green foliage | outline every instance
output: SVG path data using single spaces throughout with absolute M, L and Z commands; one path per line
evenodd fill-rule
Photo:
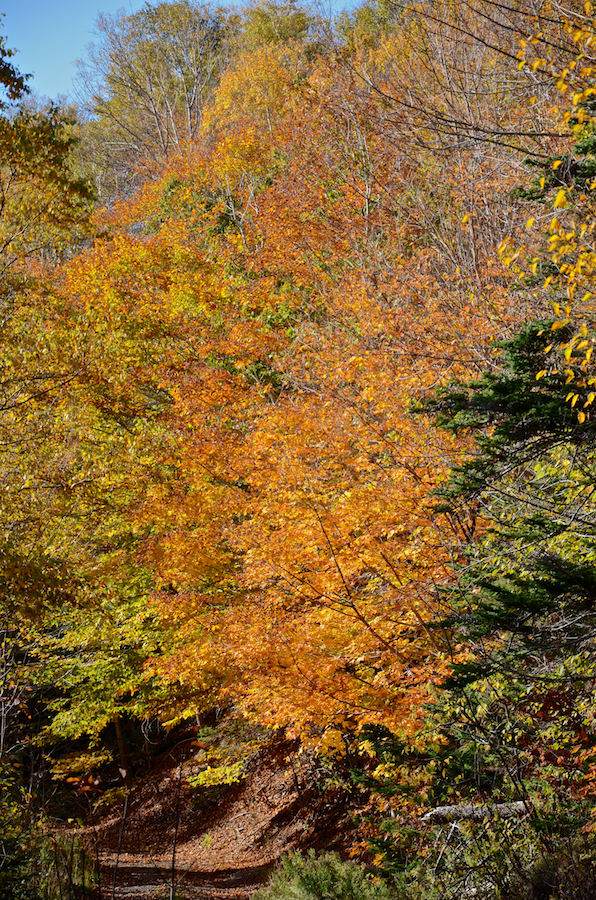
M 566 335 L 564 328 L 552 334 L 547 321 L 526 325 L 512 340 L 495 345 L 502 350 L 502 364 L 496 372 L 486 372 L 477 380 L 466 385 L 452 384 L 438 391 L 433 399 L 419 408 L 433 416 L 436 425 L 456 435 L 473 433 L 476 451 L 467 461 L 452 468 L 448 485 L 438 493 L 448 502 L 438 508 L 444 511 L 452 509 L 486 491 L 491 483 L 548 453 L 564 441 L 579 447 L 589 444 L 595 425 L 589 421 L 579 424 L 575 411 L 568 405 L 565 375 L 556 371 L 549 374 L 550 362 L 555 356 L 557 344 L 564 343 Z M 544 377 L 537 379 L 538 372 L 545 372 Z
M 384 34 L 390 29 L 392 24 L 402 14 L 402 8 L 388 0 L 367 0 L 350 11 L 344 11 L 336 18 L 336 26 L 338 34 L 344 43 L 345 49 L 352 54 L 358 47 L 376 47 Z
M 559 342 L 567 340 L 563 329 L 552 332 L 547 322 L 529 324 L 501 346 L 500 363 L 475 381 L 443 387 L 424 408 L 442 428 L 467 439 L 466 458 L 454 466 L 440 493 L 440 510 L 460 525 L 465 540 L 455 583 L 441 591 L 444 616 L 431 623 L 452 649 L 451 671 L 428 714 L 425 730 L 409 746 L 378 729 L 368 729 L 362 736 L 376 766 L 361 782 L 380 798 L 388 798 L 402 813 L 382 827 L 372 844 L 386 872 L 405 870 L 412 896 L 448 900 L 469 892 L 478 897 L 525 897 L 590 898 L 596 895 L 592 784 L 596 767 L 596 749 L 593 633 L 596 626 L 596 509 L 592 497 L 596 480 L 593 419 L 580 422 L 567 402 L 568 386 L 551 361 Z M 411 821 L 407 809 L 467 804 L 490 808 L 510 801 L 524 801 L 526 814 L 504 820 L 488 813 L 483 823 L 458 819 L 440 826 Z
M 412 866 L 403 880 L 405 897 L 415 900 L 456 900 L 468 894 L 483 900 L 505 897 L 509 900 L 540 900 L 544 898 L 551 900 L 592 900 L 596 895 L 596 849 L 592 838 L 567 838 L 542 833 L 529 822 L 488 818 L 482 823 L 452 823 L 427 831 L 426 841 L 432 848 L 428 854 Z
M 254 900 L 390 900 L 392 893 L 386 885 L 374 880 L 361 865 L 355 862 L 344 862 L 337 854 L 327 853 L 317 857 L 312 850 L 306 857 L 296 854 L 286 858 L 279 869 L 273 873 L 268 884 L 256 892 Z
M 64 900 L 64 898 L 84 898 L 90 895 L 97 883 L 96 863 L 79 837 L 75 835 L 51 835 L 47 831 L 41 834 L 36 849 L 37 855 L 34 866 L 38 880 L 37 884 L 40 897 L 44 900 Z M 28 896 L 35 897 L 33 892 Z
M 470 458 L 453 468 L 449 481 L 440 492 L 444 502 L 438 508 L 453 515 L 465 516 L 467 510 L 484 520 L 479 542 L 469 549 L 467 564 L 458 586 L 448 601 L 453 610 L 447 621 L 458 626 L 458 633 L 471 645 L 502 630 L 515 639 L 484 653 L 482 666 L 467 661 L 454 665 L 455 682 L 464 684 L 495 671 L 514 670 L 520 675 L 532 653 L 551 654 L 550 667 L 577 658 L 593 625 L 593 598 L 596 585 L 596 524 L 591 496 L 596 474 L 593 446 L 594 422 L 588 418 L 581 424 L 566 401 L 567 389 L 564 376 L 555 372 L 536 380 L 536 372 L 548 370 L 548 354 L 556 351 L 544 348 L 549 332 L 543 322 L 524 328 L 514 339 L 502 345 L 504 362 L 498 372 L 488 373 L 469 385 L 444 389 L 426 408 L 435 414 L 438 424 L 456 434 L 473 434 L 475 449 Z
M 369 735 L 372 751 L 382 763 L 375 772 L 390 771 L 390 784 L 406 804 L 414 802 L 427 807 L 468 802 L 490 807 L 503 801 L 522 800 L 528 805 L 525 817 L 504 820 L 490 816 L 482 823 L 460 821 L 438 828 L 418 827 L 417 845 L 427 847 L 408 877 L 424 897 L 454 898 L 469 890 L 479 897 L 543 896 L 585 898 L 593 897 L 595 854 L 592 835 L 592 781 L 596 758 L 596 738 L 591 710 L 596 702 L 593 683 L 596 573 L 596 512 L 591 499 L 595 477 L 592 421 L 580 423 L 567 404 L 565 378 L 555 373 L 536 380 L 536 372 L 549 369 L 546 324 L 537 322 L 502 345 L 502 366 L 474 382 L 444 388 L 426 408 L 446 430 L 474 437 L 470 457 L 455 467 L 442 493 L 441 509 L 459 520 L 469 538 L 457 584 L 444 592 L 445 618 L 434 623 L 454 648 L 451 673 L 428 716 L 428 736 L 415 753 L 379 733 Z M 375 846 L 388 870 L 411 863 L 403 833 L 396 839 L 387 828 L 389 840 L 377 839 Z
M 86 896 L 87 891 L 93 887 L 95 880 L 94 864 L 79 838 L 64 836 L 51 837 L 45 823 L 31 796 L 19 786 L 19 772 L 5 763 L 0 763 L 0 896 L 5 900 L 61 900 L 65 897 Z
M 215 728 L 204 728 L 199 731 L 195 743 L 199 748 L 194 757 L 192 774 L 187 778 L 189 784 L 204 793 L 205 788 L 221 787 L 241 782 L 248 774 L 250 763 L 266 745 L 270 735 L 263 729 L 249 724 L 239 717 L 233 716 L 221 723 Z
M 12 101 L 20 99 L 29 89 L 26 84 L 27 75 L 23 76 L 9 61 L 16 51 L 6 48 L 4 36 L 0 35 L 0 84 L 6 93 L 8 101 Z M 5 110 L 9 104 L 6 100 L 0 100 L 0 110 Z
M 10 800 L 4 800 L 0 808 L 0 827 L 2 834 L 0 841 L 0 852 L 2 856 L 2 864 L 0 868 L 0 890 L 2 897 L 8 900 L 36 900 L 40 897 L 37 880 L 38 874 L 35 870 L 34 861 L 36 857 L 36 841 L 35 831 L 26 817 L 21 805 Z
M 582 192 L 591 189 L 591 184 L 596 174 L 596 135 L 594 131 L 594 124 L 590 121 L 578 127 L 577 122 L 572 119 L 576 139 L 570 152 L 553 156 L 543 156 L 539 158 L 529 157 L 524 160 L 524 165 L 538 173 L 527 185 L 518 187 L 513 191 L 513 195 L 522 199 L 543 204 L 555 191 L 564 188 L 578 195 Z
M 20 266 L 26 258 L 44 252 L 50 256 L 76 246 L 90 231 L 90 214 L 94 193 L 87 180 L 73 174 L 71 163 L 76 139 L 72 131 L 73 120 L 55 106 L 40 110 L 30 110 L 23 107 L 12 115 L 0 115 L 0 188 L 2 199 L 0 207 L 0 249 L 2 256 L 0 274 L 4 279 L 10 270 Z M 1 294 L 5 299 L 8 286 L 5 281 L 0 287 Z
M 313 26 L 315 20 L 311 14 L 295 0 L 265 0 L 265 2 L 253 3 L 244 10 L 243 39 L 246 45 L 251 49 L 271 44 L 280 44 L 304 40 L 308 35 Z

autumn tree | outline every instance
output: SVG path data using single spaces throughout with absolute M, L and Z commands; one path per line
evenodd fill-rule
M 151 158 L 137 192 L 99 212 L 100 236 L 27 297 L 34 308 L 35 339 L 20 338 L 14 350 L 61 360 L 65 388 L 30 406 L 46 429 L 34 450 L 11 450 L 9 506 L 16 517 L 19 485 L 25 483 L 31 500 L 22 519 L 23 534 L 41 539 L 40 572 L 56 571 L 64 603 L 77 607 L 68 624 L 48 594 L 46 620 L 57 629 L 45 652 L 55 681 L 68 666 L 76 686 L 53 699 L 56 734 L 97 733 L 118 714 L 156 711 L 171 723 L 224 694 L 265 725 L 290 727 L 320 747 L 339 753 L 367 722 L 411 734 L 425 717 L 424 704 L 448 668 L 449 641 L 432 623 L 471 537 L 470 523 L 454 509 L 438 520 L 432 493 L 467 444 L 409 413 L 413 399 L 458 376 L 463 381 L 500 362 L 490 339 L 510 337 L 545 299 L 524 283 L 514 297 L 497 246 L 526 220 L 526 200 L 509 192 L 523 166 L 515 136 L 526 129 L 533 144 L 557 152 L 564 138 L 554 92 L 516 64 L 516 34 L 503 10 L 497 46 L 481 12 L 438 4 L 385 15 L 382 33 L 336 47 L 314 45 L 301 11 L 293 6 L 259 6 L 246 12 L 247 38 L 220 78 L 230 30 L 222 18 L 187 2 L 102 21 L 103 42 L 92 58 L 101 83 L 93 116 L 126 150 L 125 168 Z M 554 108 L 558 128 L 530 127 L 536 91 L 540 116 Z M 175 57 L 174 49 L 193 45 L 198 55 Z
M 110 237 L 68 268 L 72 295 L 106 336 L 103 362 L 95 343 L 87 361 L 103 408 L 128 427 L 144 421 L 142 398 L 151 395 L 170 458 L 171 474 L 130 503 L 130 516 L 148 536 L 143 559 L 153 568 L 163 642 L 149 669 L 181 694 L 168 716 L 182 715 L 223 687 L 253 715 L 275 726 L 293 721 L 297 730 L 338 743 L 368 720 L 414 728 L 430 686 L 443 672 L 446 649 L 426 625 L 437 603 L 436 585 L 449 583 L 466 534 L 456 516 L 438 524 L 428 495 L 453 458 L 453 442 L 408 416 L 411 398 L 452 375 L 468 376 L 491 358 L 490 337 L 509 335 L 536 299 L 526 292 L 512 305 L 496 248 L 525 207 L 507 191 L 521 165 L 514 147 L 502 146 L 490 155 L 464 138 L 450 155 L 425 120 L 398 119 L 386 98 L 396 91 L 428 88 L 429 106 L 473 107 L 475 122 L 492 112 L 512 129 L 527 110 L 505 91 L 507 73 L 499 47 L 493 55 L 459 38 L 455 21 L 441 37 L 413 11 L 384 34 L 380 43 L 353 48 L 352 70 L 322 47 L 319 59 L 302 39 L 247 46 L 222 77 L 203 116 L 204 140 L 178 147 L 137 195 L 101 214 Z M 365 63 L 384 83 L 354 90 L 353 71 Z M 460 90 L 451 60 L 464 50 L 468 79 Z M 522 100 L 534 86 L 523 72 L 515 76 Z M 438 70 L 427 62 L 444 41 Z
M 594 91 L 592 45 L 594 37 L 594 26 L 589 5 L 585 10 L 569 12 L 561 22 L 569 45 L 564 55 L 543 44 L 541 35 L 531 35 L 520 50 L 520 66 L 537 72 L 557 86 L 567 137 L 565 143 L 555 152 L 543 157 L 530 156 L 527 161 L 535 177 L 518 191 L 532 213 L 527 222 L 528 236 L 513 235 L 503 247 L 503 259 L 538 291 L 548 295 L 554 319 L 550 330 L 564 329 L 568 336 L 566 344 L 553 339 L 551 353 L 537 377 L 557 369 L 565 374 L 569 388 L 567 400 L 575 409 L 580 423 L 590 416 L 595 394 L 592 387 L 596 381 L 591 360 L 594 344 L 594 257 L 590 236 L 594 228 L 592 193 L 595 181 L 592 95 Z
M 6 47 L 5 39 L 2 35 L 0 50 L 0 82 L 5 95 L 0 102 L 0 107 L 3 111 L 6 110 L 10 102 L 20 99 L 29 90 L 26 84 L 27 76 L 21 74 L 9 60 L 15 55 L 15 51 Z
M 151 401 L 133 409 L 118 390 L 110 391 L 97 372 L 97 360 L 107 352 L 107 322 L 97 323 L 59 287 L 60 278 L 52 282 L 58 263 L 90 239 L 92 190 L 87 181 L 73 174 L 72 151 L 75 141 L 72 122 L 56 108 L 23 107 L 15 110 L 6 109 L 0 120 L 4 152 L 0 176 L 2 191 L 0 230 L 2 237 L 2 336 L 0 343 L 0 465 L 2 526 L 1 531 L 0 616 L 2 639 L 2 693 L 0 750 L 3 758 L 29 752 L 32 725 L 39 727 L 45 713 L 34 723 L 26 719 L 26 696 L 52 700 L 60 709 L 66 692 L 72 701 L 72 692 L 59 675 L 78 657 L 82 665 L 85 652 L 98 664 L 98 634 L 108 635 L 107 621 L 134 622 L 128 645 L 146 640 L 132 634 L 148 617 L 139 613 L 142 591 L 127 567 L 134 538 L 129 524 L 123 524 L 122 512 L 133 496 L 125 472 L 140 486 L 139 471 L 126 470 L 125 459 L 133 454 L 135 417 L 151 407 Z M 114 708 L 139 667 L 134 653 L 128 667 L 118 653 L 123 634 L 109 642 L 99 668 L 111 672 L 111 691 L 105 674 L 94 680 L 96 687 L 103 677 L 100 707 L 81 693 L 77 724 L 90 733 L 114 719 Z M 5 85 L 10 99 L 21 99 L 25 90 L 23 78 L 5 62 Z M 72 612 L 86 602 L 88 617 Z M 88 671 L 81 669 L 80 684 L 89 684 Z M 116 474 L 115 458 L 125 466 Z
M 97 25 L 99 40 L 88 48 L 87 56 L 79 64 L 79 90 L 82 106 L 88 116 L 85 140 L 86 154 L 101 192 L 123 190 L 139 164 L 163 159 L 183 143 L 198 139 L 204 108 L 226 65 L 232 23 L 223 12 L 191 0 L 180 0 L 174 3 L 148 4 L 135 14 L 100 15 Z
M 304 41 L 310 33 L 315 30 L 318 21 L 313 14 L 294 0 L 286 2 L 274 2 L 274 0 L 266 0 L 266 2 L 256 3 L 246 6 L 243 12 L 243 19 L 240 39 L 243 45 L 252 50 L 259 46 Z
M 368 749 L 380 764 L 376 774 L 381 807 L 393 791 L 399 798 L 392 811 L 398 822 L 374 838 L 379 857 L 390 868 L 413 864 L 414 890 L 447 898 L 461 896 L 462 891 L 494 891 L 521 898 L 531 889 L 553 896 L 588 897 L 593 891 L 594 856 L 592 806 L 594 756 L 591 631 L 594 576 L 590 359 L 592 342 L 590 228 L 590 194 L 593 172 L 590 115 L 586 104 L 592 90 L 592 68 L 573 46 L 586 40 L 586 56 L 591 52 L 589 10 L 563 11 L 549 23 L 562 39 L 555 43 L 552 31 L 529 35 L 520 52 L 520 65 L 549 79 L 560 132 L 555 144 L 525 159 L 537 176 L 515 192 L 526 205 L 528 239 L 519 227 L 503 246 L 512 299 L 528 294 L 546 318 L 519 326 L 510 339 L 497 345 L 491 364 L 477 381 L 455 381 L 437 392 L 429 407 L 439 425 L 460 438 L 473 436 L 472 453 L 465 443 L 440 494 L 439 510 L 465 523 L 471 541 L 455 567 L 456 580 L 441 592 L 444 616 L 434 624 L 452 646 L 451 672 L 429 713 L 425 729 L 409 744 L 379 730 L 370 729 Z M 576 87 L 570 112 L 564 97 L 571 83 Z
M 51 106 L 44 110 L 32 110 L 23 105 L 15 108 L 15 101 L 23 100 L 28 90 L 24 79 L 8 61 L 13 52 L 6 49 L 3 37 L 0 49 L 2 68 L 0 75 L 8 98 L 0 103 L 0 141 L 2 149 L 2 165 L 0 171 L 0 276 L 5 284 L 8 271 L 34 254 L 40 258 L 44 252 L 55 252 L 65 246 L 72 246 L 82 235 L 93 191 L 85 180 L 74 176 L 70 167 L 70 156 L 74 141 L 71 131 L 72 121 L 59 110 Z
M 1 101 L 0 134 L 3 150 L 0 171 L 0 212 L 2 323 L 0 374 L 0 394 L 3 496 L 9 508 L 17 499 L 15 488 L 25 473 L 16 474 L 15 462 L 26 448 L 38 446 L 43 434 L 43 416 L 37 417 L 36 404 L 48 404 L 73 376 L 58 360 L 47 358 L 48 338 L 40 335 L 38 329 L 44 317 L 35 303 L 27 302 L 24 292 L 46 260 L 58 257 L 66 247 L 71 248 L 87 233 L 92 192 L 87 182 L 73 175 L 70 168 L 70 153 L 73 143 L 69 120 L 53 107 L 43 112 L 11 109 L 7 101 Z M 9 543 L 3 542 L 5 583 L 17 576 L 11 566 L 19 542 L 17 534 L 21 517 L 16 504 L 10 514 L 5 506 L 3 518 Z M 25 80 L 8 61 L 11 54 L 2 43 L 2 81 L 10 101 L 21 100 L 26 92 Z
M 449 582 L 463 536 L 455 519 L 438 524 L 428 494 L 449 463 L 453 445 L 415 423 L 406 412 L 412 396 L 454 372 L 467 373 L 477 367 L 496 328 L 508 333 L 513 320 L 496 251 L 510 216 L 520 214 L 521 204 L 487 189 L 478 166 L 479 206 L 502 203 L 508 214 L 479 249 L 476 234 L 466 224 L 464 150 L 455 168 L 426 151 L 412 164 L 412 144 L 403 158 L 386 139 L 393 122 L 381 131 L 375 95 L 352 97 L 344 68 L 308 58 L 299 47 L 271 45 L 245 54 L 243 66 L 226 72 L 205 118 L 216 142 L 213 151 L 188 153 L 168 164 L 161 182 L 148 187 L 138 207 L 164 238 L 172 227 L 159 212 L 166 198 L 179 240 L 206 253 L 213 266 L 199 314 L 183 326 L 194 354 L 185 368 L 171 373 L 172 419 L 180 439 L 181 481 L 144 508 L 159 526 L 149 555 L 155 566 L 161 622 L 172 636 L 171 648 L 154 665 L 166 680 L 205 686 L 201 673 L 223 672 L 223 686 L 252 715 L 271 725 L 287 724 L 336 749 L 368 719 L 411 730 L 432 682 L 442 676 L 445 649 L 425 624 L 436 603 L 436 584 Z M 434 229 L 425 223 L 432 192 Z M 437 224 L 437 210 L 448 212 L 447 222 Z M 418 75 L 414 49 L 410 69 Z M 465 277 L 457 270 L 465 257 Z

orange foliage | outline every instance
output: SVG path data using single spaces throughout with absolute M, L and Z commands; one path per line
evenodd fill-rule
M 437 585 L 447 585 L 464 537 L 457 523 L 435 516 L 431 494 L 461 449 L 410 412 L 412 400 L 452 375 L 465 375 L 486 364 L 490 338 L 504 335 L 524 312 L 509 306 L 495 249 L 519 212 L 507 194 L 508 180 L 495 177 L 505 154 L 440 157 L 410 144 L 395 145 L 401 128 L 372 91 L 355 91 L 345 69 L 326 60 L 306 65 L 297 48 L 265 48 L 251 54 L 224 78 L 209 115 L 209 142 L 182 150 L 134 199 L 102 215 L 109 237 L 68 267 L 67 289 L 81 298 L 105 332 L 105 351 L 99 359 L 100 375 L 117 398 L 153 397 L 163 435 L 163 461 L 169 472 L 147 488 L 144 500 L 131 513 L 139 528 L 150 530 L 143 557 L 155 568 L 155 607 L 162 619 L 163 645 L 151 668 L 165 680 L 182 685 L 178 716 L 222 688 L 256 720 L 306 735 L 376 720 L 394 729 L 411 730 L 445 666 L 445 651 L 425 625 L 437 607 Z M 385 69 L 385 93 L 394 75 Z M 414 73 L 421 61 L 408 57 Z

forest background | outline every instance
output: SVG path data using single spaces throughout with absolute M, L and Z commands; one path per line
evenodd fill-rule
M 350 768 L 369 805 L 359 851 L 395 891 L 420 896 L 593 897 L 596 893 L 593 801 L 596 740 L 594 713 L 594 369 L 594 62 L 596 24 L 590 2 L 370 2 L 332 22 L 296 3 L 260 3 L 230 10 L 179 0 L 98 19 L 98 40 L 80 66 L 78 103 L 68 110 L 45 106 L 30 96 L 3 41 L 0 196 L 2 330 L 0 336 L 1 551 L 0 751 L 6 830 L 22 846 L 23 802 L 49 780 L 91 773 L 118 753 L 127 778 L 132 734 L 178 723 L 219 705 L 274 734 L 279 729 L 344 773 Z M 241 777 L 243 759 L 222 767 L 221 779 Z

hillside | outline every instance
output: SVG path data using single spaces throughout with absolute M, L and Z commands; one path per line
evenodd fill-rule
M 109 809 L 97 798 L 112 775 L 108 770 L 96 780 L 92 794 L 97 808 L 91 820 L 87 806 L 86 825 L 65 833 L 71 838 L 81 838 L 91 855 L 99 854 L 102 880 L 95 893 L 110 896 L 115 885 L 115 897 L 158 898 L 172 881 L 172 849 L 175 841 L 174 878 L 177 891 L 185 897 L 246 897 L 264 880 L 283 856 L 297 851 L 343 849 L 353 830 L 356 810 L 344 791 L 329 785 L 329 776 L 312 755 L 301 753 L 298 744 L 278 739 L 267 741 L 247 762 L 240 782 L 213 788 L 192 788 L 187 779 L 198 771 L 196 729 L 176 729 L 175 745 L 151 758 L 151 767 L 130 782 L 124 823 L 122 795 Z M 84 810 L 86 796 L 76 789 Z M 79 784 L 84 788 L 89 782 L 82 778 Z

